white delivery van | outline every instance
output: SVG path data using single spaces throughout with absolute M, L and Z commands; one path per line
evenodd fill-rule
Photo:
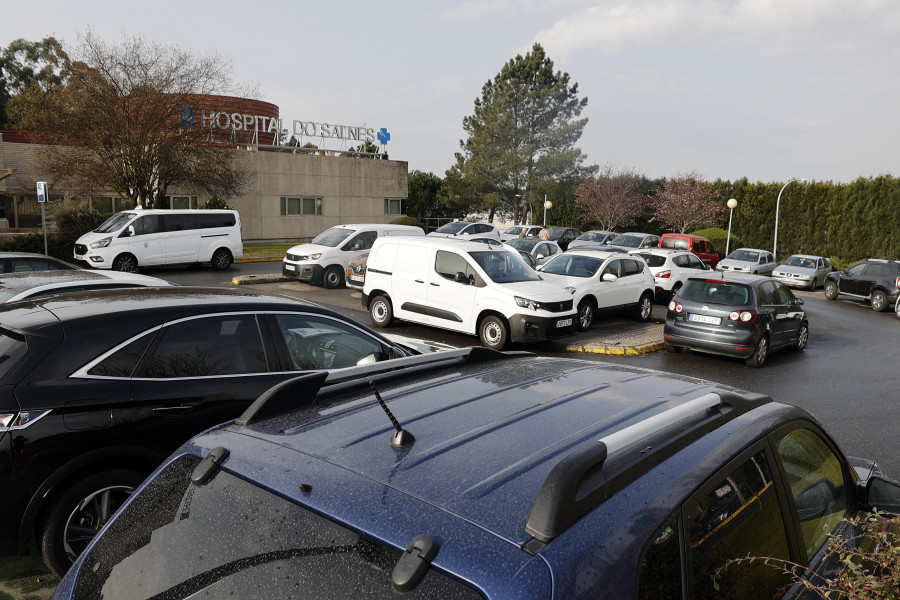
M 81 236 L 75 243 L 74 258 L 96 268 L 132 272 L 143 266 L 183 264 L 210 262 L 215 269 L 226 269 L 237 259 L 244 257 L 239 214 L 233 210 L 203 210 L 136 209 L 116 213 L 96 229 Z
M 568 291 L 543 280 L 515 251 L 476 242 L 457 241 L 437 237 L 381 238 L 376 241 L 368 257 L 362 300 L 375 326 L 387 327 L 394 318 L 479 336 L 483 346 L 500 350 L 509 342 L 543 341 L 573 335 L 576 330 L 576 314 L 572 296 Z
M 352 260 L 371 248 L 376 239 L 383 237 L 406 236 L 425 236 L 421 227 L 389 224 L 348 224 L 333 227 L 320 234 L 309 243 L 291 247 L 283 260 L 282 275 L 310 283 L 321 283 L 327 288 L 343 287 L 345 283 L 345 271 Z

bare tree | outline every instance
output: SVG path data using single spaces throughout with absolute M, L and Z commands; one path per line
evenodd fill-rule
M 665 181 L 662 190 L 657 194 L 654 206 L 655 218 L 676 232 L 683 233 L 706 226 L 719 225 L 726 211 L 725 207 L 719 203 L 723 192 L 711 184 L 704 182 L 701 175 L 695 171 L 684 174 L 679 174 L 677 178 Z
M 225 145 L 195 118 L 194 109 L 204 96 L 228 93 L 231 89 L 230 63 L 219 56 L 198 56 L 181 48 L 148 42 L 139 37 L 126 38 L 120 44 L 107 44 L 90 33 L 82 36 L 77 60 L 68 63 L 66 82 L 49 89 L 31 85 L 21 93 L 23 101 L 15 103 L 15 117 L 20 127 L 42 131 L 48 145 L 43 148 L 42 165 L 58 187 L 63 187 L 84 195 L 112 191 L 150 207 L 161 201 L 170 185 L 186 192 L 226 197 L 238 194 L 247 182 L 247 174 L 238 167 L 234 146 L 243 140 L 233 139 Z
M 607 164 L 601 168 L 596 178 L 586 179 L 578 187 L 575 192 L 575 200 L 584 221 L 597 224 L 600 229 L 612 231 L 632 224 L 645 213 L 646 205 L 646 197 L 640 192 L 643 177 L 630 168 L 620 168 L 612 164 Z

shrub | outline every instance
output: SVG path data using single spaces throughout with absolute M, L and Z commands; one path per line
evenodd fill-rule
M 231 210 L 233 209 L 225 200 L 221 199 L 216 196 L 213 196 L 198 208 L 203 209 L 220 209 Z
M 393 219 L 389 224 L 403 225 L 407 225 L 412 226 L 419 227 L 424 229 L 424 224 L 416 218 L 407 216 L 403 216 Z
M 724 258 L 726 246 L 726 240 L 728 234 L 727 230 L 715 227 L 693 231 L 692 234 L 707 238 Z M 730 239 L 730 244 L 727 245 L 730 250 L 742 247 L 743 243 L 732 231 Z
M 98 227 L 108 217 L 100 212 L 91 210 L 86 207 L 69 207 L 64 205 L 54 210 L 54 217 L 56 224 L 55 230 L 47 234 L 47 251 L 48 255 L 67 261 L 72 261 L 75 242 L 81 235 Z M 44 236 L 40 233 L 32 233 L 16 236 L 0 244 L 0 250 L 6 251 L 44 253 Z

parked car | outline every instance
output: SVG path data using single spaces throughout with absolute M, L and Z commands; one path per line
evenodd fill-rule
M 390 224 L 347 224 L 333 227 L 321 233 L 309 243 L 295 246 L 288 250 L 282 264 L 282 275 L 309 283 L 321 283 L 325 287 L 331 289 L 345 286 L 345 273 L 350 261 L 371 248 L 375 240 L 380 237 L 401 236 L 424 236 L 424 230 L 420 227 Z
M 645 249 L 633 251 L 629 254 L 640 256 L 646 262 L 653 277 L 655 285 L 654 291 L 656 302 L 666 302 L 674 296 L 688 278 L 708 269 L 695 254 L 685 250 L 670 250 L 658 249 Z
M 504 242 L 509 240 L 523 237 L 527 238 L 538 237 L 543 227 L 539 225 L 516 225 L 507 229 L 501 233 L 499 239 Z
M 710 240 L 704 237 L 691 234 L 673 233 L 664 233 L 660 238 L 658 247 L 664 249 L 671 249 L 686 250 L 696 255 L 703 263 L 709 265 L 712 269 L 717 265 L 720 259 L 718 252 Z
M 606 244 L 618 235 L 618 233 L 599 230 L 592 230 L 583 233 L 569 243 L 568 249 L 573 249 L 579 247 L 590 247 L 601 246 Z
M 771 252 L 759 249 L 745 248 L 741 248 L 732 252 L 718 263 L 714 269 L 721 272 L 733 271 L 756 274 L 770 275 L 777 266 L 774 257 Z
M 812 414 L 767 396 L 689 377 L 589 361 L 468 349 L 397 361 L 406 367 L 386 372 L 380 364 L 329 374 L 324 383 L 313 377 L 297 378 L 266 393 L 238 419 L 203 433 L 174 453 L 125 505 L 57 587 L 53 600 L 225 597 L 244 598 L 427 598 L 503 600 L 673 599 L 722 597 L 739 599 L 783 597 L 791 578 L 762 560 L 733 564 L 714 578 L 728 560 L 756 556 L 791 560 L 811 574 L 839 569 L 823 554 L 832 536 L 854 535 L 843 520 L 865 510 L 900 511 L 900 483 L 883 477 L 875 461 L 848 458 Z
M 867 259 L 856 264 L 845 270 L 832 272 L 826 275 L 824 286 L 825 297 L 830 300 L 836 300 L 841 293 L 858 299 L 868 300 L 873 310 L 881 312 L 888 309 L 900 296 L 900 261 L 893 261 L 874 259 Z
M 345 272 L 345 285 L 350 288 L 362 290 L 365 278 L 365 274 L 369 252 L 368 251 L 351 260 Z
M 659 241 L 659 236 L 637 232 L 628 232 L 617 235 L 606 244 L 619 248 L 625 252 L 636 249 L 650 248 L 654 248 L 658 247 Z
M 77 270 L 82 268 L 58 259 L 48 256 L 40 254 L 25 252 L 0 252 L 0 274 L 19 272 L 62 270 Z
M 575 240 L 581 233 L 578 229 L 563 227 L 549 227 L 542 230 L 538 237 L 541 239 L 555 242 L 564 252 L 568 247 L 569 243 Z
M 654 295 L 654 278 L 645 262 L 638 257 L 622 253 L 599 252 L 589 249 L 582 250 L 576 249 L 560 254 L 539 268 L 542 278 L 565 289 L 572 293 L 578 312 L 578 331 L 584 331 L 589 329 L 599 311 L 630 310 L 638 321 L 647 321 L 651 314 Z
M 502 242 L 500 240 L 493 238 L 477 236 L 473 236 L 469 238 L 465 238 L 465 241 L 475 242 L 497 247 L 502 246 Z M 459 238 L 448 238 L 451 239 L 461 239 Z
M 898 319 L 900 319 L 900 297 L 898 297 L 898 299 L 896 303 L 895 304 L 895 313 Z
M 74 258 L 94 268 L 133 272 L 144 266 L 152 266 L 209 262 L 215 269 L 226 269 L 243 256 L 240 217 L 236 210 L 137 209 L 117 213 L 94 230 L 79 237 L 74 246 Z
M 513 250 L 530 254 L 534 258 L 535 266 L 543 264 L 563 251 L 555 242 L 546 240 L 527 238 L 525 239 L 515 239 L 504 242 L 504 246 Z
M 835 270 L 827 258 L 819 256 L 797 254 L 789 257 L 771 273 L 773 278 L 790 287 L 799 287 L 814 291 L 820 283 L 824 283 L 826 276 Z
M 490 223 L 475 223 L 467 221 L 456 221 L 444 225 L 426 235 L 433 237 L 445 237 L 466 238 L 474 236 L 487 237 L 491 237 L 500 240 L 500 233 L 497 227 Z
M 294 300 L 231 290 L 175 287 L 96 291 L 45 297 L 0 305 L 0 350 L 5 358 L 0 365 L 0 530 L 0 554 L 27 553 L 32 537 L 50 569 L 61 575 L 134 488 L 179 445 L 203 429 L 238 416 L 264 390 L 301 373 L 377 362 L 412 354 L 373 331 L 325 308 L 300 304 Z
M 22 272 L 0 275 L 0 303 L 56 294 L 93 290 L 147 287 L 165 287 L 173 285 L 165 280 L 140 274 L 111 271 L 98 271 L 78 269 L 69 270 Z
M 804 350 L 809 340 L 809 327 L 807 315 L 802 308 L 803 300 L 795 297 L 789 288 L 779 282 L 763 276 L 732 273 L 722 273 L 713 278 L 702 273 L 688 279 L 669 304 L 664 329 L 664 346 L 668 352 L 677 352 L 684 348 L 745 359 L 747 365 L 760 368 L 766 361 L 770 352 L 784 348 L 792 348 L 799 352 Z
M 362 296 L 362 304 L 369 312 L 373 325 L 387 328 L 394 318 L 478 336 L 483 346 L 499 350 L 511 342 L 530 342 L 561 338 L 575 333 L 573 300 L 569 293 L 543 280 L 515 251 L 471 242 L 426 238 L 387 238 L 376 241 L 368 260 L 368 269 Z

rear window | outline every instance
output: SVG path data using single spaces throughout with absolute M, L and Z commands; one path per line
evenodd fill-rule
M 0 380 L 25 356 L 28 350 L 28 346 L 25 337 L 5 330 L 0 329 Z
M 172 463 L 123 511 L 86 557 L 76 585 L 75 597 L 138 600 L 153 598 L 172 600 L 190 597 L 237 598 L 396 598 L 390 579 L 399 554 L 350 530 L 222 470 L 203 488 L 192 485 L 189 477 L 200 459 L 183 456 Z M 404 596 L 411 598 L 480 598 L 473 590 L 430 569 L 417 587 Z
M 644 259 L 648 266 L 654 268 L 662 267 L 666 261 L 666 257 L 648 253 L 642 253 L 638 255 Z
M 672 249 L 678 249 L 685 250 L 689 249 L 689 240 L 685 238 L 667 237 L 662 238 L 661 248 Z
M 741 306 L 749 304 L 752 297 L 750 289 L 747 285 L 729 282 L 710 280 L 689 279 L 684 284 L 679 293 L 683 300 L 702 303 Z

